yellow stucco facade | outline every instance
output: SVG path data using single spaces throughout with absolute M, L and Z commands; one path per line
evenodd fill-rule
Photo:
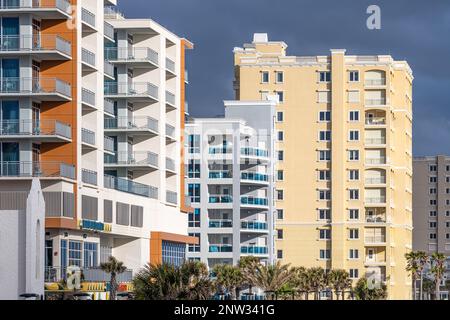
M 411 280 L 406 271 L 404 254 L 412 249 L 412 72 L 406 61 L 396 61 L 388 55 L 362 56 L 346 55 L 345 50 L 332 50 L 328 56 L 299 57 L 286 55 L 287 45 L 283 42 L 270 42 L 264 34 L 255 36 L 254 42 L 235 49 L 235 78 L 234 87 L 237 99 L 244 100 L 264 99 L 267 94 L 279 94 L 281 100 L 277 108 L 276 128 L 280 131 L 277 150 L 282 151 L 277 168 L 277 190 L 282 190 L 276 205 L 279 212 L 276 227 L 281 238 L 276 240 L 277 256 L 285 263 L 304 267 L 320 266 L 327 269 L 340 268 L 348 270 L 355 280 L 363 276 L 378 275 L 387 285 L 390 299 L 411 299 Z

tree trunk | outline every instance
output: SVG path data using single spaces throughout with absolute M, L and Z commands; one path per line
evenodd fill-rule
M 417 300 L 417 281 L 415 276 L 413 276 L 413 300 Z
M 420 276 L 420 293 L 419 293 L 420 295 L 419 300 L 423 300 L 423 271 L 421 271 Z
M 111 273 L 110 288 L 110 300 L 116 300 L 116 294 L 117 286 L 116 279 L 116 275 L 115 273 Z
M 440 288 L 440 282 L 438 277 L 436 275 L 435 286 L 435 300 L 440 300 L 440 294 L 439 296 Z

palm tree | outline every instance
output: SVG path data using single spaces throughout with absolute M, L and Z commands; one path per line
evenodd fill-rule
M 356 299 L 359 300 L 385 300 L 387 297 L 387 288 L 386 284 L 382 283 L 381 283 L 380 287 L 370 288 L 369 288 L 367 279 L 366 278 L 362 278 L 357 281 L 354 291 Z
M 419 268 L 418 270 L 420 274 L 420 290 L 419 295 L 420 295 L 419 299 L 422 300 L 423 298 L 423 288 L 424 274 L 424 270 L 427 265 L 428 265 L 430 257 L 423 251 L 418 251 L 417 254 L 417 258 L 419 262 Z
M 407 253 L 406 252 L 405 256 L 407 263 L 406 267 L 406 271 L 410 272 L 411 274 L 413 285 L 413 300 L 416 300 L 417 294 L 417 279 L 420 274 L 420 270 L 419 272 L 420 267 L 419 252 L 416 252 L 412 251 Z
M 314 298 L 315 300 L 319 300 L 319 293 L 327 287 L 328 283 L 327 275 L 324 269 L 320 267 L 314 267 L 309 269 L 308 270 L 308 278 L 310 282 L 311 288 L 314 293 Z
M 343 293 L 342 294 L 342 300 L 344 300 L 345 292 L 346 289 L 351 288 L 352 284 L 349 273 L 345 270 L 340 269 L 336 269 L 331 271 L 328 275 L 328 282 L 330 286 L 334 289 L 336 295 L 336 299 L 339 300 L 339 292 Z
M 119 261 L 114 257 L 110 256 L 108 260 L 108 262 L 102 263 L 100 265 L 101 270 L 102 270 L 106 273 L 110 274 L 110 300 L 116 300 L 116 294 L 118 286 L 116 278 L 118 274 L 125 272 L 127 268 L 124 266 L 123 262 Z
M 292 274 L 293 272 L 292 286 L 298 293 L 303 294 L 304 294 L 304 299 L 308 301 L 310 291 L 312 290 L 311 287 L 311 283 L 309 280 L 308 270 L 306 268 L 302 267 L 295 267 L 291 269 Z
M 133 280 L 136 299 L 141 300 L 205 300 L 211 297 L 213 290 L 213 285 L 210 280 L 206 265 L 200 262 L 187 262 L 180 266 L 176 266 L 172 264 L 148 264 L 142 269 L 138 273 Z
M 446 256 L 444 254 L 436 252 L 432 254 L 431 259 L 431 267 L 430 271 L 433 276 L 434 276 L 435 288 L 435 300 L 440 300 L 440 284 L 442 280 L 444 274 L 446 270 L 445 264 L 446 260 Z
M 241 272 L 243 281 L 245 286 L 249 287 L 249 294 L 252 295 L 253 284 L 252 281 L 251 276 L 256 268 L 260 263 L 260 259 L 256 257 L 252 256 L 244 256 L 246 257 L 242 257 L 239 261 L 238 266 Z
M 217 265 L 213 267 L 213 271 L 216 275 L 216 284 L 221 287 L 224 288 L 231 294 L 232 300 L 236 300 L 238 295 L 239 287 L 242 283 L 243 279 L 242 274 L 239 268 L 232 265 Z
M 277 261 L 277 264 L 265 265 L 260 264 L 255 266 L 255 269 L 253 273 L 249 275 L 249 279 L 252 284 L 256 287 L 260 288 L 266 292 L 271 292 L 277 295 L 280 290 L 294 278 L 294 274 L 288 265 L 282 265 L 280 261 Z

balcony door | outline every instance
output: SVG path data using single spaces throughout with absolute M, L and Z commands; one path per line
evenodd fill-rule
M 41 90 L 40 76 L 41 68 L 41 63 L 34 60 L 32 62 L 32 70 L 33 92 L 40 92 Z
M 373 249 L 368 249 L 367 252 L 367 262 L 375 262 L 375 250 Z
M 18 176 L 20 171 L 19 154 L 19 143 L 5 142 L 1 144 L 1 152 L 0 156 L 2 165 L 1 167 L 2 173 L 1 171 L 2 176 Z
M 20 77 L 19 66 L 19 59 L 1 59 L 1 86 L 2 92 L 9 93 L 15 93 L 20 92 L 20 80 L 19 75 Z
M 32 146 L 32 159 L 33 167 L 32 165 L 33 171 L 33 176 L 38 176 L 42 175 L 41 160 L 41 145 L 39 144 L 33 143 Z
M 19 24 L 19 18 L 3 17 L 0 24 L 1 30 L 1 51 L 11 51 L 20 50 Z
M 32 47 L 33 49 L 37 49 L 41 48 L 41 23 L 39 20 L 33 19 L 32 22 Z M 37 0 L 33 0 L 35 1 Z
M 0 130 L 1 134 L 5 135 L 9 135 L 18 134 L 20 129 L 19 126 L 19 101 L 2 101 L 0 109 L 0 120 L 1 126 Z

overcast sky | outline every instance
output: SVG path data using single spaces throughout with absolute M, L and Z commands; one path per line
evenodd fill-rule
M 251 0 L 119 0 L 119 10 L 130 18 L 151 18 L 177 34 L 186 37 L 195 44 L 195 50 L 189 52 L 187 57 L 190 84 L 187 93 L 191 115 L 200 117 L 222 115 L 223 111 L 222 100 L 234 98 L 232 89 L 233 71 L 233 48 L 251 41 L 254 32 L 267 32 L 270 40 L 286 41 L 289 55 L 327 55 L 330 48 L 346 48 L 348 54 L 390 54 L 397 60 L 407 60 L 414 71 L 414 155 L 450 154 L 450 0 Z M 381 7 L 382 30 L 370 30 L 366 28 L 366 8 L 373 3 Z

